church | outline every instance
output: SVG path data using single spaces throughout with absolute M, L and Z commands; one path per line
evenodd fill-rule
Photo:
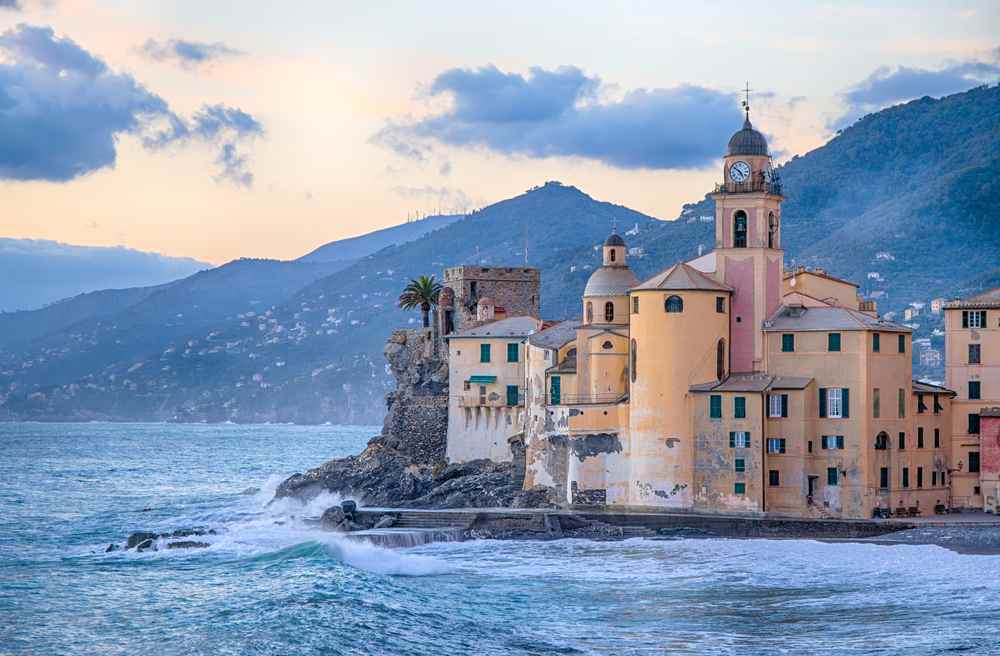
M 879 317 L 875 303 L 861 298 L 856 285 L 818 270 L 784 270 L 782 192 L 764 135 L 752 126 L 748 114 L 742 127 L 731 136 L 723 161 L 723 180 L 715 187 L 715 250 L 690 261 L 677 262 L 647 280 L 638 280 L 629 267 L 627 241 L 612 233 L 602 245 L 602 261 L 581 292 L 581 320 L 546 322 L 539 317 L 539 274 L 534 268 L 455 267 L 446 271 L 438 319 L 449 360 L 448 459 L 453 463 L 480 458 L 514 462 L 525 488 L 545 487 L 564 505 L 731 513 L 772 513 L 803 517 L 867 518 L 888 513 L 932 514 L 973 499 L 953 499 L 951 477 L 966 475 L 953 453 L 952 390 L 912 380 L 911 329 Z

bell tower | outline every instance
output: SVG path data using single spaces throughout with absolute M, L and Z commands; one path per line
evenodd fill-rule
M 773 169 L 766 138 L 750 123 L 749 84 L 744 102 L 745 118 L 742 128 L 732 135 L 723 162 L 723 181 L 711 196 L 715 202 L 716 279 L 734 289 L 730 314 L 731 328 L 731 367 L 734 372 L 761 371 L 764 363 L 764 338 L 761 325 L 781 304 L 783 268 L 783 251 L 781 247 L 781 185 Z

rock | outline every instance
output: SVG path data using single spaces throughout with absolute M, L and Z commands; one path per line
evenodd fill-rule
M 136 546 L 136 552 L 143 552 L 149 550 L 156 551 L 157 549 L 156 545 L 155 538 L 151 538 L 143 541 Z
M 112 543 L 111 542 L 105 550 L 105 553 L 108 553 L 116 551 L 120 549 L 116 544 Z
M 347 516 L 343 509 L 339 506 L 334 506 L 327 509 L 323 514 L 320 521 L 321 526 L 325 529 L 332 530 L 337 530 L 338 526 L 347 520 Z
M 259 487 L 249 487 L 245 489 L 239 494 L 244 495 L 252 495 L 256 494 L 261 491 Z
M 372 528 L 378 529 L 389 528 L 393 526 L 396 522 L 396 517 L 389 515 L 383 515 L 376 523 Z
M 142 544 L 148 541 L 155 541 L 159 536 L 158 534 L 149 532 L 134 532 L 128 537 L 125 549 L 137 548 Z
M 166 545 L 168 549 L 199 548 L 206 548 L 210 546 L 210 543 L 195 541 L 180 541 L 169 543 Z
M 357 503 L 353 500 L 345 500 L 341 502 L 340 506 L 346 515 L 351 516 L 356 512 L 357 508 Z

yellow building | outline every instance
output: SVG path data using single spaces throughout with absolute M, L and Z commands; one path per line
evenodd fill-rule
M 486 375 L 500 389 L 522 374 L 524 410 L 515 412 L 504 430 L 486 435 L 474 428 L 484 389 L 478 386 L 449 422 L 448 458 L 494 457 L 511 460 L 510 438 L 523 445 L 525 487 L 546 486 L 566 505 L 863 518 L 885 513 L 928 514 L 968 502 L 963 468 L 978 467 L 978 449 L 969 435 L 954 440 L 952 424 L 965 423 L 973 407 L 949 389 L 912 380 L 912 341 L 910 328 L 878 317 L 875 303 L 860 297 L 857 285 L 815 269 L 784 272 L 781 209 L 784 198 L 763 137 L 747 119 L 724 155 L 723 181 L 715 187 L 715 250 L 692 261 L 676 263 L 646 281 L 638 281 L 628 266 L 626 241 L 614 233 L 602 245 L 602 266 L 593 272 L 581 294 L 582 320 L 523 327 L 514 338 L 523 346 L 525 362 L 504 373 L 468 354 L 465 339 L 485 340 L 484 327 L 508 325 L 512 318 L 452 336 L 451 395 L 470 394 L 464 387 Z M 974 394 L 975 384 L 1000 371 L 954 366 L 952 340 L 965 340 L 956 348 L 971 355 L 971 345 L 999 341 L 987 356 L 1000 363 L 1000 312 L 976 320 L 949 308 L 949 322 L 977 323 L 963 336 L 949 335 L 949 386 Z M 991 388 L 978 386 L 984 398 L 1000 407 L 1000 379 Z

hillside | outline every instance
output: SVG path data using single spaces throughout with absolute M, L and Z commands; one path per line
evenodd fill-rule
M 461 263 L 520 264 L 526 259 L 543 270 L 542 308 L 547 319 L 578 315 L 581 289 L 598 259 L 598 247 L 616 220 L 630 247 L 640 249 L 630 260 L 640 279 L 712 246 L 714 209 L 707 199 L 687 206 L 677 221 L 660 221 L 624 207 L 596 201 L 576 188 L 549 182 L 522 195 L 495 204 L 408 242 L 381 249 L 330 275 L 314 277 L 277 302 L 252 305 L 238 293 L 223 311 L 168 335 L 142 340 L 112 330 L 97 348 L 90 333 L 62 331 L 27 350 L 10 351 L 0 374 L 0 389 L 10 390 L 0 406 L 10 417 L 330 422 L 376 421 L 381 415 L 388 378 L 380 350 L 392 328 L 416 322 L 416 315 L 395 309 L 395 297 L 409 278 Z M 963 293 L 993 275 L 1000 246 L 1000 229 L 985 205 L 999 183 L 991 172 L 1000 162 L 1000 88 L 978 89 L 939 100 L 922 99 L 866 117 L 823 146 L 779 168 L 788 200 L 782 212 L 788 263 L 824 267 L 834 274 L 856 280 L 879 301 L 881 310 L 898 310 L 910 302 Z M 182 293 L 172 292 L 169 306 L 179 314 L 193 302 Z M 130 326 L 131 310 L 98 323 Z M 170 317 L 151 296 L 143 313 Z
M 376 231 L 359 236 L 335 241 L 319 247 L 298 259 L 305 262 L 331 261 L 352 262 L 387 247 L 413 241 L 434 230 L 441 228 L 461 219 L 462 215 L 434 215 Z

